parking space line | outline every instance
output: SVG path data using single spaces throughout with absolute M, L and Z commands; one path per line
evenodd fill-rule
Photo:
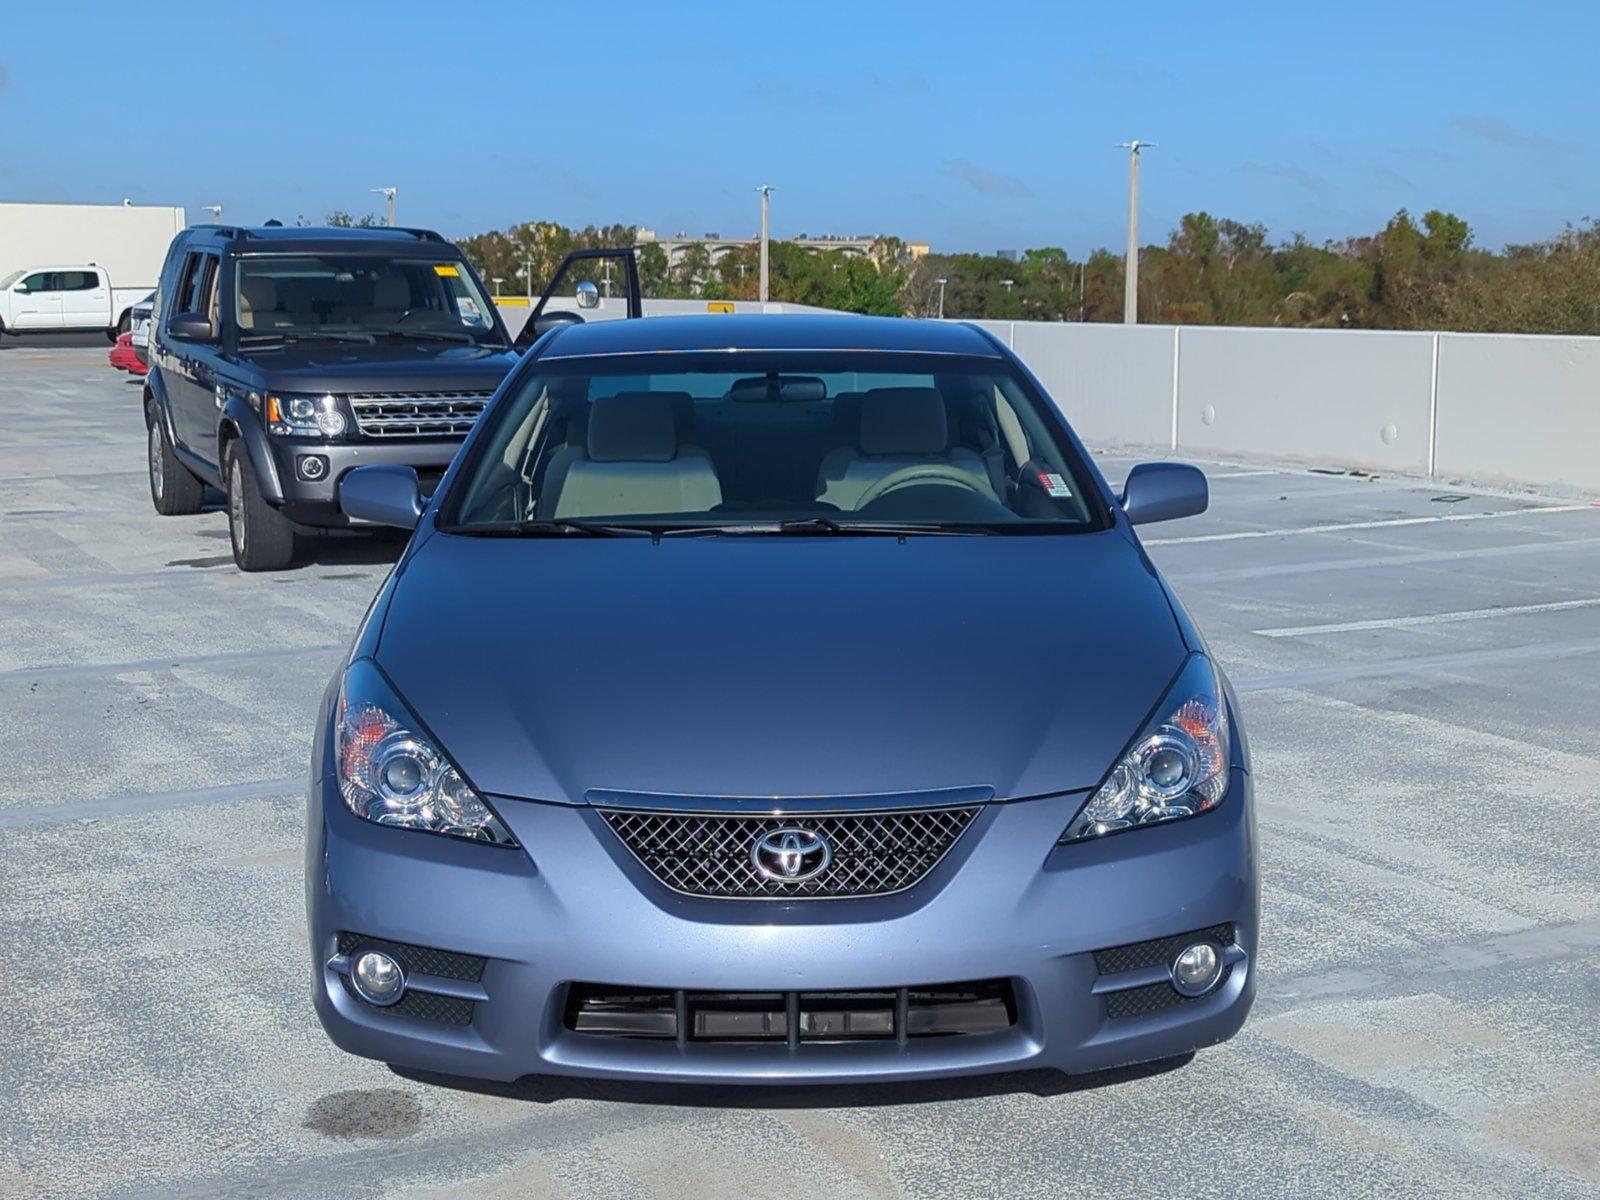
M 264 800 L 282 796 L 298 795 L 306 785 L 306 776 L 288 777 L 212 787 L 110 797 L 39 806 L 16 806 L 0 809 L 0 829 L 41 828 L 106 817 L 145 813 L 209 804 Z
M 1552 660 L 1600 652 L 1600 637 L 1510 646 L 1386 659 L 1370 662 L 1269 673 L 1234 681 L 1234 690 L 1242 694 L 1281 689 L 1305 688 L 1321 684 L 1347 682 L 1498 664 Z
M 1594 505 L 1582 504 L 1531 506 L 1523 508 L 1481 513 L 1396 518 L 1295 527 L 1243 531 L 1143 540 L 1145 546 L 1207 543 L 1311 534 L 1320 534 L 1376 528 L 1465 522 L 1582 511 L 1598 512 Z
M 1232 581 L 1356 569 L 1384 568 L 1521 555 L 1600 545 L 1600 537 L 1581 537 L 1569 539 L 1461 549 L 1424 551 L 1406 553 L 1282 563 L 1204 571 L 1166 571 L 1167 578 L 1197 585 Z
M 1252 630 L 1254 634 L 1271 638 L 1283 638 L 1380 629 L 1402 628 L 1479 620 L 1507 616 L 1552 612 L 1600 606 L 1600 597 L 1522 605 L 1514 605 L 1429 614 L 1312 625 Z
M 1221 472 L 1206 472 L 1207 480 L 1243 478 L 1286 474 L 1282 471 L 1271 469 L 1250 469 Z
M 195 668 L 331 654 L 343 648 L 335 643 L 315 646 L 223 653 L 184 657 L 177 656 L 118 663 L 67 664 L 17 668 L 0 672 L 0 684 L 48 679 L 83 678 L 127 673 Z

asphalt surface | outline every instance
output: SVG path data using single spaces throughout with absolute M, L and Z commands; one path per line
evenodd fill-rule
M 309 1008 L 301 875 L 303 782 L 315 702 L 398 543 L 329 542 L 300 570 L 246 578 L 230 566 L 223 514 L 161 519 L 148 503 L 137 386 L 106 369 L 103 348 L 9 343 L 0 359 L 0 820 L 0 1196 L 406 1197 L 1231 1196 L 1594 1196 L 1600 1193 L 1600 800 L 1600 507 L 1416 481 L 1209 463 L 1214 507 L 1202 518 L 1150 528 L 1146 538 L 1238 686 L 1254 746 L 1265 880 L 1259 1003 L 1239 1037 L 1173 1068 L 1080 1079 L 1038 1074 L 910 1086 L 754 1091 L 539 1082 L 473 1091 L 404 1078 L 327 1044 Z M 1132 460 L 1122 453 L 1101 459 L 1115 481 Z

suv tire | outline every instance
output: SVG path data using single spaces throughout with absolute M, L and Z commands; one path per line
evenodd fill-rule
M 266 501 L 262 495 L 254 468 L 243 445 L 236 439 L 229 443 L 224 458 L 224 480 L 226 487 L 230 537 L 234 560 L 240 569 L 247 572 L 281 570 L 293 564 L 296 556 L 296 534 L 293 524 Z
M 203 483 L 177 460 L 156 407 L 152 404 L 146 406 L 147 432 L 147 460 L 151 498 L 156 511 L 162 515 L 191 515 L 200 512 L 203 498 Z

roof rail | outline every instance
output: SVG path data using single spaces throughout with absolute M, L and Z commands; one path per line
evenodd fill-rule
M 409 234 L 421 240 L 440 242 L 445 240 L 439 233 L 433 230 L 415 227 L 394 227 L 394 232 Z

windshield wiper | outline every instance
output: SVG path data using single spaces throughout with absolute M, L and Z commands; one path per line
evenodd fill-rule
M 981 536 L 991 531 L 981 527 L 960 527 L 931 524 L 899 524 L 864 522 L 840 522 L 824 515 L 762 523 L 757 522 L 671 526 L 660 529 L 660 536 L 723 535 L 815 535 L 866 536 Z
M 653 537 L 653 529 L 641 526 L 599 523 L 573 518 L 549 518 L 514 521 L 442 526 L 441 532 L 471 536 L 500 537 L 588 536 L 600 537 Z
M 471 334 L 462 331 L 427 329 L 410 329 L 386 328 L 374 332 L 384 335 L 417 340 L 441 340 L 470 345 L 475 344 L 475 340 Z
M 356 342 L 371 345 L 376 343 L 376 338 L 370 333 L 359 331 L 297 330 L 282 330 L 240 336 L 240 341 L 257 342 L 271 340 L 293 341 L 308 340 L 318 340 Z

